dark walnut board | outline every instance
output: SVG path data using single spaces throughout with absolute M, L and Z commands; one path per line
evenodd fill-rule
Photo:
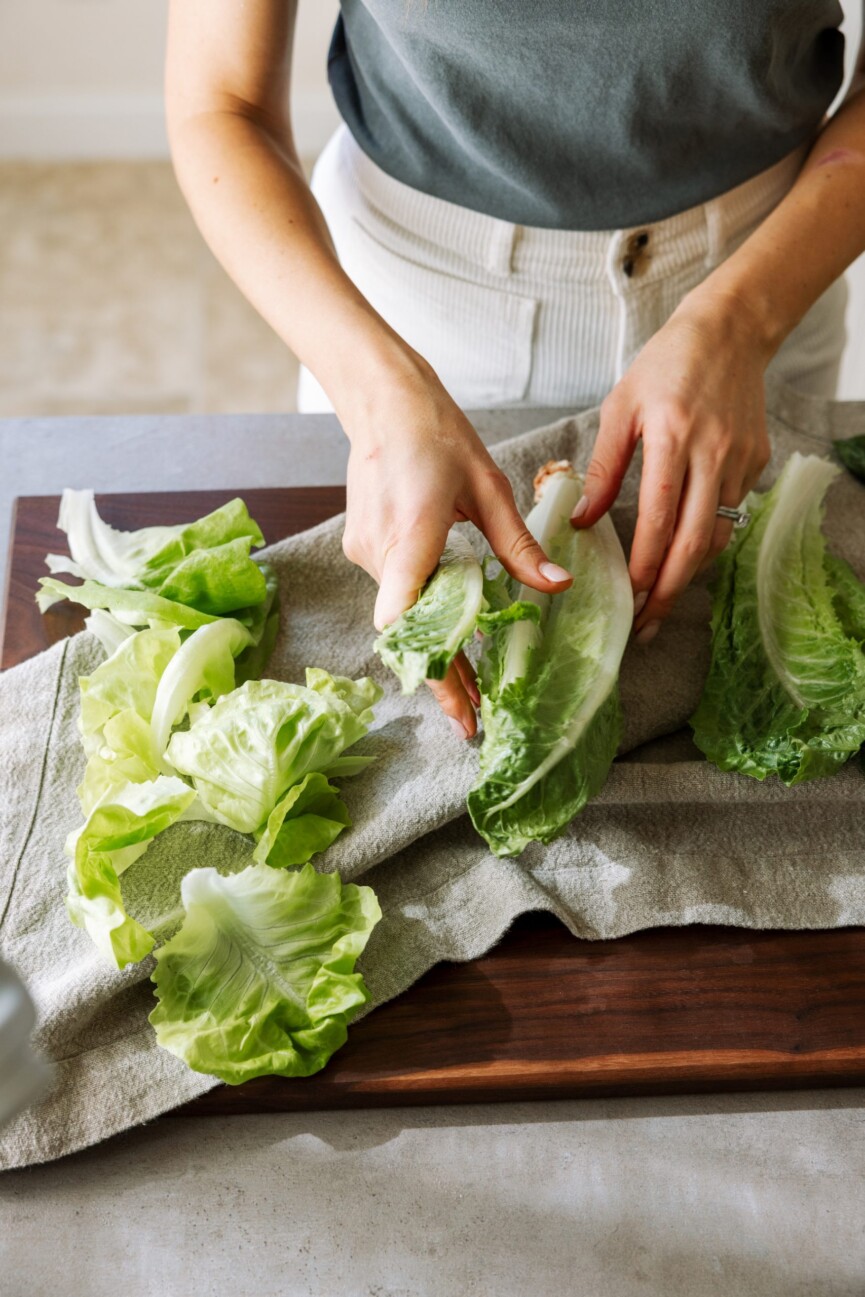
M 233 1088 L 220 1086 L 180 1110 L 187 1113 L 215 1114 L 432 1103 L 839 1086 L 865 1083 L 865 930 L 852 928 L 809 932 L 754 931 L 706 926 L 654 929 L 615 940 L 591 942 L 575 939 L 552 915 L 524 914 L 494 949 L 476 962 L 439 964 L 399 998 L 376 1010 L 351 1029 L 349 1041 L 320 1074 L 308 1079 L 261 1078 Z M 48 551 L 62 549 L 65 538 L 55 529 L 58 501 L 53 497 L 28 497 L 17 502 L 10 567 L 2 666 L 18 663 L 82 626 L 81 611 L 62 604 L 41 617 L 32 598 Z M 241 490 L 269 542 L 312 525 L 343 509 L 344 493 L 341 487 Z M 109 522 L 123 528 L 188 521 L 223 503 L 233 493 L 209 491 L 99 497 L 100 509 Z

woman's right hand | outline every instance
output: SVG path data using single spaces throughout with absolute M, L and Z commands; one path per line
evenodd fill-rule
M 343 546 L 346 556 L 376 579 L 380 586 L 373 615 L 379 631 L 414 603 L 441 556 L 450 527 L 458 521 L 472 521 L 485 536 L 495 556 L 513 578 L 540 591 L 553 594 L 569 586 L 572 575 L 551 562 L 528 531 L 517 509 L 508 479 L 496 465 L 467 418 L 450 397 L 430 367 L 413 353 L 397 375 L 375 385 L 373 396 L 354 393 L 349 408 L 336 408 L 351 442 L 347 484 L 347 512 Z M 461 653 L 442 682 L 427 682 L 460 739 L 476 734 L 475 706 L 479 701 L 472 669 Z

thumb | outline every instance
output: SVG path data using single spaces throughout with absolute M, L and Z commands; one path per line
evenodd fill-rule
M 563 589 L 573 581 L 572 574 L 550 560 L 527 528 L 516 506 L 510 486 L 506 482 L 500 491 L 481 503 L 478 522 L 495 555 L 510 576 L 521 583 L 545 593 L 554 593 Z
M 576 506 L 571 519 L 574 526 L 581 528 L 593 525 L 611 507 L 617 496 L 634 451 L 636 440 L 632 432 L 633 420 L 628 410 L 608 399 L 601 406 L 600 424 L 594 447 L 591 461 L 586 471 L 583 496 Z
M 415 603 L 422 587 L 435 568 L 444 548 L 447 532 L 447 527 L 412 532 L 401 538 L 386 552 L 382 566 L 380 584 L 374 611 L 374 623 L 377 630 L 381 631 Z

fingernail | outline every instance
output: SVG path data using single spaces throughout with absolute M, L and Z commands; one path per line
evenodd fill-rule
M 653 640 L 657 634 L 661 625 L 660 621 L 655 620 L 647 623 L 635 636 L 635 642 L 641 645 L 647 644 Z
M 562 567 L 553 563 L 547 561 L 540 564 L 538 569 L 540 574 L 547 580 L 553 583 L 561 583 L 572 579 L 572 574 Z
M 644 607 L 648 598 L 648 591 L 643 591 L 638 593 L 634 597 L 634 609 L 633 614 L 635 619 L 637 617 Z
M 449 723 L 454 733 L 459 739 L 464 740 L 468 737 L 468 733 L 466 729 L 460 721 L 453 717 L 448 717 Z
M 578 502 L 573 511 L 571 516 L 571 520 L 578 520 L 587 510 L 589 506 L 589 500 L 587 496 L 583 495 Z

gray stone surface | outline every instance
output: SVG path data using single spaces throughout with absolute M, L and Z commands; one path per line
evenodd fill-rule
M 782 1096 L 722 1096 L 202 1119 L 167 1118 L 57 1163 L 0 1177 L 0 1292 L 5 1297 L 151 1297 L 247 1297 L 561 1297 L 860 1297 L 865 1291 L 865 1091 L 853 1090 Z M 137 417 L 114 419 L 31 419 L 0 422 L 0 532 L 5 543 L 14 495 L 56 493 L 66 484 L 118 491 L 336 482 L 344 477 L 346 448 L 330 416 Z M 550 420 L 562 412 L 521 410 L 476 417 L 490 441 Z M 851 433 L 863 413 L 851 406 Z
M 55 1164 L 0 1177 L 0 1287 L 6 1297 L 224 1297 L 656 1297 L 860 1297 L 865 1289 L 863 1119 L 855 1093 L 797 1096 L 660 1099 L 202 1119 L 165 1119 Z

